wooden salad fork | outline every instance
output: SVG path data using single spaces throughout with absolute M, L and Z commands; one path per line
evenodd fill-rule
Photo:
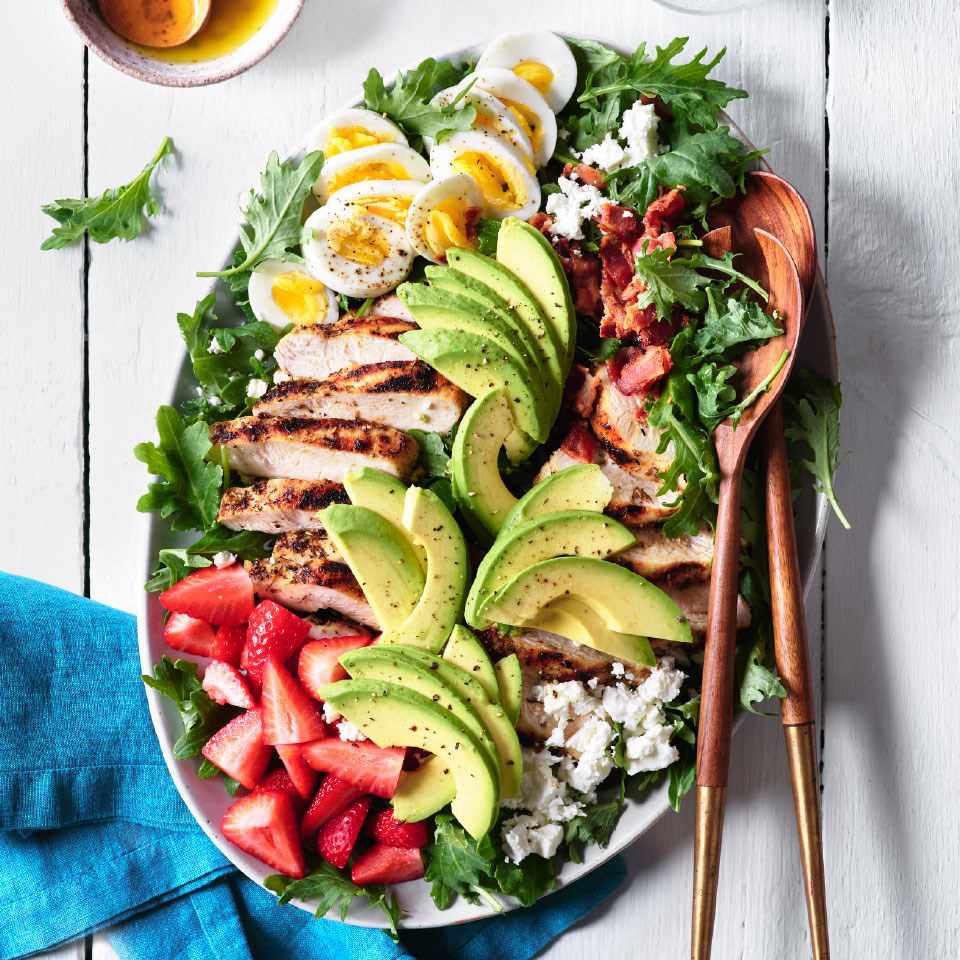
M 737 425 L 727 419 L 715 429 L 714 440 L 720 476 L 718 506 L 698 730 L 696 808 L 691 955 L 695 960 L 705 960 L 710 956 L 715 912 L 732 727 L 734 658 L 736 642 L 736 607 L 739 577 L 741 484 L 746 455 L 759 427 L 776 402 L 792 371 L 803 320 L 803 294 L 796 266 L 783 244 L 774 235 L 758 227 L 751 232 L 758 255 L 751 274 L 769 291 L 768 310 L 777 309 L 784 333 L 743 356 L 739 366 L 742 394 L 746 395 L 762 384 L 786 353 L 786 359 L 767 389 L 745 412 Z

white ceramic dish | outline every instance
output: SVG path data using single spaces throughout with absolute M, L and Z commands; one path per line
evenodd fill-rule
M 181 731 L 180 719 L 171 704 L 151 688 L 145 688 L 150 711 L 166 763 L 180 795 L 203 830 L 231 862 L 258 884 L 274 871 L 225 840 L 218 825 L 231 800 L 219 779 L 203 781 L 196 776 L 196 761 L 180 762 L 173 759 L 172 746 Z M 559 876 L 558 889 L 586 875 L 634 842 L 670 809 L 665 784 L 640 803 L 630 800 L 608 848 L 588 847 L 582 864 L 567 863 Z M 460 899 L 447 911 L 438 911 L 430 897 L 428 885 L 422 880 L 396 886 L 396 893 L 405 915 L 401 926 L 410 929 L 436 927 L 467 922 L 492 916 L 494 911 L 483 903 L 475 905 Z M 821 280 L 811 302 L 800 348 L 799 363 L 838 380 L 834 325 Z M 828 517 L 828 506 L 824 497 L 806 491 L 797 502 L 797 530 L 799 557 L 805 592 L 812 586 Z M 155 662 L 169 650 L 164 646 L 160 620 L 162 611 L 154 594 L 148 594 L 139 614 L 139 644 L 143 673 L 150 673 Z M 158 548 L 170 545 L 170 536 L 162 522 L 153 515 L 145 578 L 152 570 Z M 383 927 L 383 913 L 359 902 L 351 908 L 347 923 L 362 926 Z M 187 398 L 190 391 L 191 370 L 185 357 L 172 393 L 175 403 Z M 440 54 L 453 60 L 478 56 L 479 47 Z M 217 305 L 220 317 L 229 317 L 231 305 Z M 505 912 L 520 906 L 508 898 L 502 898 Z M 294 901 L 295 905 L 312 912 L 310 904 Z

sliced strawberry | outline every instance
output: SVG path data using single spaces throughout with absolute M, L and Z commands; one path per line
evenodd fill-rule
M 199 656 L 210 656 L 210 652 L 215 640 L 215 630 L 206 622 L 181 613 L 174 613 L 168 619 L 164 627 L 163 635 L 166 643 L 172 649 Z
M 267 661 L 263 674 L 263 685 L 260 704 L 265 742 L 271 744 L 306 743 L 326 736 L 326 728 L 317 705 L 302 688 L 291 674 L 274 659 Z
M 372 642 L 372 637 L 361 635 L 333 636 L 309 642 L 301 649 L 298 664 L 298 675 L 303 686 L 317 699 L 321 699 L 317 692 L 322 686 L 347 677 L 346 670 L 339 664 L 339 657 L 349 650 L 368 645 Z
M 351 874 L 353 882 L 358 885 L 375 884 L 391 884 L 404 882 L 422 877 L 424 873 L 424 865 L 420 849 L 402 848 L 381 844 L 377 844 L 357 857 L 353 865 Z
M 366 825 L 365 832 L 367 836 L 378 842 L 389 846 L 407 848 L 421 848 L 426 846 L 430 839 L 430 831 L 427 823 L 423 821 L 417 822 L 402 822 L 395 819 L 391 810 L 382 810 L 372 814 Z
M 224 836 L 241 849 L 251 854 L 282 874 L 298 878 L 304 876 L 304 857 L 297 828 L 294 806 L 289 794 L 279 790 L 259 790 L 234 802 L 225 813 L 221 825 Z
M 234 666 L 239 666 L 245 641 L 246 631 L 245 623 L 238 625 L 222 625 L 217 628 L 214 640 L 211 646 L 209 655 L 213 658 Z
M 249 709 L 253 708 L 255 704 L 247 683 L 236 667 L 214 659 L 207 667 L 203 676 L 203 688 L 214 702 Z
M 301 835 L 305 840 L 310 837 L 329 819 L 339 814 L 362 795 L 363 791 L 344 780 L 332 774 L 328 774 L 324 778 L 301 823 Z
M 212 566 L 197 570 L 161 594 L 159 599 L 164 608 L 175 613 L 182 613 L 204 620 L 210 624 L 243 624 L 254 610 L 254 595 L 253 584 L 242 564 L 236 563 L 224 568 Z
M 202 748 L 202 755 L 229 776 L 249 789 L 255 787 L 269 764 L 272 754 L 270 747 L 263 742 L 261 719 L 258 710 L 249 710 L 236 717 L 213 735 Z
M 405 752 L 402 747 L 380 748 L 370 741 L 342 741 L 338 738 L 332 737 L 303 745 L 302 754 L 307 763 L 315 769 L 331 773 L 368 793 L 385 798 L 391 797 L 395 791 L 402 771 Z
M 341 869 L 346 865 L 359 836 L 369 809 L 371 801 L 370 797 L 362 797 L 355 801 L 340 814 L 328 820 L 320 829 L 317 839 L 317 850 L 328 862 Z
M 306 622 L 271 600 L 263 600 L 249 617 L 245 645 L 243 650 L 241 664 L 256 683 L 260 683 L 267 660 L 273 658 L 282 664 L 299 650 L 308 637 L 310 625 Z
M 303 800 L 286 770 L 277 768 L 265 775 L 253 792 L 260 792 L 274 790 L 288 794 L 293 802 L 295 810 L 299 813 L 303 808 L 304 804 Z
M 317 772 L 306 763 L 302 756 L 300 745 L 288 744 L 290 745 L 276 745 L 276 750 L 286 770 L 300 797 L 305 800 L 310 798 L 315 790 L 318 777 Z

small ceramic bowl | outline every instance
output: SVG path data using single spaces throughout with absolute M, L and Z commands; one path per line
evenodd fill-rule
M 275 8 L 261 28 L 243 44 L 221 56 L 196 62 L 169 62 L 147 56 L 111 30 L 99 13 L 96 0 L 62 0 L 65 13 L 78 30 L 87 46 L 113 67 L 139 80 L 160 85 L 181 87 L 214 84 L 238 75 L 257 63 L 273 50 L 290 29 L 302 9 L 304 0 L 278 0 Z

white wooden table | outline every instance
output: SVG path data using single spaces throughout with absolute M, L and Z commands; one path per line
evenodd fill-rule
M 955 251 L 960 231 L 960 100 L 956 57 L 960 36 L 956 5 L 940 0 L 895 5 L 891 0 L 771 0 L 755 10 L 716 18 L 676 15 L 645 0 L 574 3 L 486 0 L 482 3 L 349 1 L 311 3 L 280 50 L 246 75 L 217 87 L 178 91 L 142 86 L 87 55 L 55 4 L 0 4 L 0 213 L 3 224 L 0 281 L 3 307 L 0 400 L 4 421 L 0 568 L 43 579 L 129 610 L 140 602 L 147 527 L 132 510 L 147 477 L 130 452 L 136 441 L 153 436 L 153 410 L 168 394 L 182 353 L 173 318 L 205 291 L 194 270 L 218 267 L 235 231 L 237 194 L 251 182 L 268 150 L 293 144 L 323 114 L 354 95 L 369 64 L 387 70 L 507 30 L 546 27 L 627 44 L 690 33 L 694 42 L 730 50 L 721 75 L 754 94 L 731 111 L 756 142 L 769 145 L 772 165 L 800 187 L 813 209 L 837 321 L 845 394 L 840 495 L 855 526 L 850 534 L 831 526 L 822 580 L 808 602 L 811 643 L 820 664 L 824 828 L 835 957 L 948 958 L 960 956 L 958 793 L 960 787 L 957 648 L 960 449 L 960 263 Z M 808 944 L 779 723 L 756 719 L 735 744 L 714 956 L 755 960 L 803 957 Z M 693 809 L 689 803 L 630 850 L 630 886 L 546 952 L 552 958 L 686 955 Z M 167 132 L 177 141 L 178 161 L 161 175 L 166 208 L 152 234 L 132 244 L 40 253 L 39 246 L 50 225 L 38 210 L 42 201 L 121 183 L 136 172 Z M 59 952 L 62 957 L 109 956 L 108 947 L 97 939 Z

